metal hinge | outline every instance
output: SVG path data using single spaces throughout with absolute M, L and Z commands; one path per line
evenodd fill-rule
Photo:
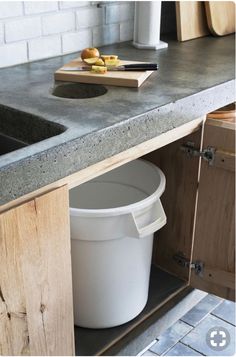
M 183 267 L 190 268 L 190 269 L 194 269 L 196 274 L 200 275 L 203 271 L 203 262 L 199 261 L 192 261 L 190 264 L 190 260 L 182 255 L 181 253 L 173 255 L 173 259 L 177 262 L 177 264 Z
M 195 146 L 194 142 L 187 142 L 187 143 L 181 146 L 181 150 L 186 153 L 190 157 L 200 157 L 209 163 L 209 165 L 212 165 L 214 160 L 216 148 L 209 146 L 205 149 L 201 151 L 200 150 L 195 148 Z

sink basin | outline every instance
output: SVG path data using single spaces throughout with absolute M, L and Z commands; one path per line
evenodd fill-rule
M 67 129 L 62 125 L 48 121 L 42 118 L 4 106 L 0 106 L 0 155 L 1 155 L 17 150 L 21 148 L 44 140 L 62 133 Z
M 23 142 L 0 133 L 0 155 L 1 155 L 14 151 L 23 147 L 27 146 L 27 144 Z

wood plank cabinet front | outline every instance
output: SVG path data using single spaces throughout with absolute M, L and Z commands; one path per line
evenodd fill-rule
M 3 213 L 0 216 L 0 355 L 74 355 L 74 335 L 72 297 L 72 288 L 70 246 L 68 187 L 63 186 Z
M 157 233 L 157 238 L 154 244 L 153 263 L 174 275 L 187 281 L 191 286 L 220 296 L 224 298 L 234 300 L 235 296 L 235 242 L 234 238 L 235 228 L 235 125 L 221 120 L 207 119 L 203 126 L 203 130 L 198 131 L 147 155 L 145 158 L 155 163 L 162 169 L 166 176 L 166 189 L 163 195 L 162 200 L 167 217 L 167 225 Z M 212 150 L 213 157 L 210 163 L 200 157 L 200 152 L 207 149 Z M 182 150 L 188 145 L 190 150 Z M 193 146 L 193 151 L 191 154 L 191 146 Z
M 224 298 L 234 300 L 235 298 L 235 126 L 234 124 L 212 119 L 208 119 L 205 124 L 203 142 L 203 148 L 211 147 L 215 149 L 213 161 L 210 164 L 203 160 L 201 160 L 200 174 L 196 212 L 192 259 L 192 263 L 199 262 L 201 265 L 199 273 L 191 272 L 191 285 L 197 288 L 220 296 Z

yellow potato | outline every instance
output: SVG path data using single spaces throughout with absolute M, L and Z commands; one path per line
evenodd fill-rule
M 101 55 L 101 57 L 104 61 L 109 60 L 117 60 L 118 58 L 118 56 L 116 55 Z
M 104 61 L 100 58 L 99 57 L 95 63 L 96 66 L 104 66 Z
M 107 71 L 107 67 L 103 66 L 99 66 L 93 65 L 91 71 L 93 73 L 101 74 L 105 74 Z
M 120 60 L 116 59 L 107 59 L 109 60 L 105 60 L 105 65 L 108 66 L 119 66 L 120 64 Z
M 98 57 L 93 57 L 95 58 L 88 58 L 83 60 L 86 64 L 90 64 L 91 65 L 96 64 L 97 60 L 98 62 Z

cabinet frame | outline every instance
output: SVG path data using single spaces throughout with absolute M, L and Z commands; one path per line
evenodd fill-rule
M 197 158 L 187 158 L 180 148 L 187 140 L 193 140 L 200 150 L 203 142 L 203 132 L 202 128 L 205 118 L 201 117 L 141 144 L 78 172 L 0 207 L 0 217 L 14 215 L 24 206 L 28 206 L 48 195 L 54 195 L 57 190 L 68 190 L 139 157 L 143 157 L 157 164 L 165 173 L 167 177 L 167 188 L 162 198 L 165 209 L 171 223 L 176 222 L 173 226 L 168 225 L 158 232 L 158 237 L 155 241 L 153 253 L 153 263 L 172 274 L 182 279 L 186 283 L 161 304 L 156 307 L 143 321 L 146 325 L 157 312 L 161 311 L 162 307 L 170 305 L 175 299 L 187 289 L 190 284 L 204 290 L 212 291 L 208 281 L 206 289 L 202 284 L 199 275 L 197 280 L 190 268 L 195 258 L 193 251 L 194 233 L 196 228 L 195 223 L 197 211 L 197 203 L 201 160 Z M 69 355 L 74 355 L 74 345 L 71 341 L 73 326 L 73 317 L 69 316 L 68 320 L 67 331 L 64 332 L 68 342 L 60 354 Z M 69 241 L 69 218 L 66 224 L 68 242 L 65 257 L 67 264 L 67 274 L 71 280 L 71 269 Z M 184 268 L 175 261 L 174 256 L 181 253 L 190 263 Z M 47 351 L 40 345 L 37 349 L 33 349 L 25 352 L 44 355 Z M 113 346 L 120 343 L 125 336 L 120 336 L 111 346 L 105 346 L 101 353 L 105 353 Z M 72 287 L 69 282 L 65 287 L 67 297 L 72 296 Z M 172 183 L 178 180 L 178 192 L 171 191 Z M 227 163 L 228 167 L 232 172 L 232 152 Z M 131 334 L 141 327 L 140 322 L 137 326 L 133 326 L 129 333 Z M 54 339 L 61 335 L 55 329 L 52 334 Z M 69 204 L 68 199 L 64 199 L 64 204 L 69 213 Z M 72 299 L 67 309 L 73 312 Z M 175 217 L 176 211 L 181 219 L 175 222 Z M 38 267 L 35 272 L 41 277 L 42 273 Z M 50 354 L 56 354 L 57 350 L 53 347 Z M 231 289 L 233 276 L 230 275 L 230 283 L 228 279 Z M 49 255 L 53 256 L 53 249 L 51 245 Z M 218 157 L 222 158 L 222 152 L 218 151 Z M 222 159 L 218 159 L 218 166 L 222 164 Z M 18 346 L 13 346 L 12 355 Z M 57 203 L 54 207 L 56 213 L 59 197 Z M 4 274 L 3 269 L 0 274 L 0 279 Z M 185 194 L 189 199 L 186 205 Z M 27 298 L 31 298 L 29 291 Z M 223 292 L 218 295 L 225 296 Z M 63 217 L 67 214 L 64 210 Z M 183 218 L 188 223 L 184 224 Z M 30 325 L 26 327 L 32 329 Z M 173 205 L 173 196 L 175 200 Z M 56 289 L 56 281 L 54 285 Z

